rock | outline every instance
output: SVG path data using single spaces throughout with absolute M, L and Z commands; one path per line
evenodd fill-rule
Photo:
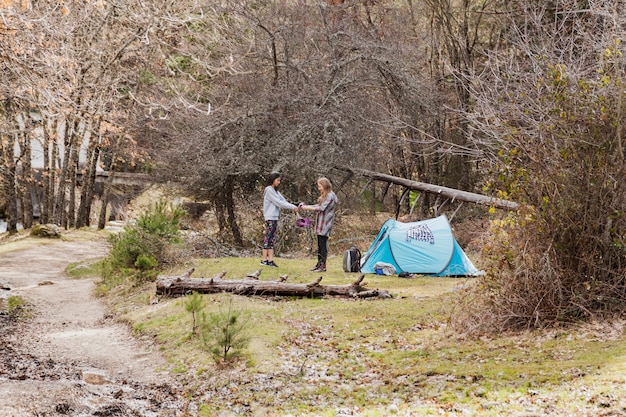
M 93 385 L 102 385 L 111 383 L 112 382 L 103 375 L 91 372 L 83 372 L 82 377 L 83 375 L 83 380 L 87 383 Z
M 47 224 L 43 225 L 39 224 L 32 227 L 30 234 L 32 236 L 38 237 L 55 238 L 59 238 L 61 234 L 59 226 L 52 224 Z

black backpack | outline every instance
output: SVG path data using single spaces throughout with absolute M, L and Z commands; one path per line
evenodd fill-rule
M 343 268 L 344 272 L 360 272 L 361 254 L 357 247 L 352 247 L 344 253 L 343 262 Z

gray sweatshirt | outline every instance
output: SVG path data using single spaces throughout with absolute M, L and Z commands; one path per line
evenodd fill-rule
M 265 188 L 264 193 L 264 197 L 263 214 L 265 220 L 278 220 L 280 213 L 280 209 L 289 209 L 293 210 L 297 207 L 295 205 L 288 202 L 274 187 L 270 185 Z

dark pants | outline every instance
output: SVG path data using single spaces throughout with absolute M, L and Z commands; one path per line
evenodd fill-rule
M 326 264 L 327 257 L 328 253 L 327 244 L 328 240 L 328 236 L 318 235 L 317 234 L 318 246 L 318 263 L 321 264 Z

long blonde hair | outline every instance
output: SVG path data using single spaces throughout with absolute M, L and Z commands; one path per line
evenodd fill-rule
M 327 178 L 323 177 L 322 177 L 318 179 L 317 184 L 322 186 L 323 191 L 318 199 L 318 203 L 321 204 L 329 193 L 332 192 L 332 184 Z

